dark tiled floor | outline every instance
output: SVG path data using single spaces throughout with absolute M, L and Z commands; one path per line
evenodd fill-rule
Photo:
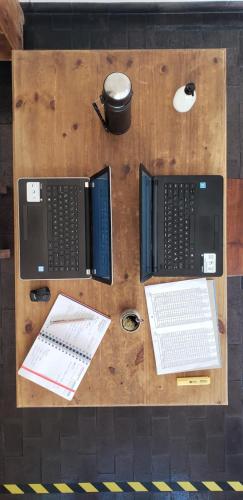
M 240 278 L 228 279 L 229 329 L 229 407 L 171 408 L 62 409 L 22 410 L 15 409 L 14 287 L 14 272 L 12 259 L 1 263 L 0 359 L 0 482 L 39 482 L 90 480 L 148 480 L 152 479 L 177 480 L 183 479 L 204 480 L 242 479 L 243 470 L 242 351 L 243 292 Z M 243 15 L 217 14 L 128 14 L 47 14 L 43 13 L 26 13 L 25 44 L 26 49 L 79 48 L 187 48 L 227 47 L 228 71 L 228 176 L 233 177 L 243 177 L 243 45 Z M 12 184 L 11 95 L 11 68 L 9 63 L 0 63 L 0 175 L 10 185 L 8 195 L 1 201 L 0 222 L 2 242 L 8 241 L 13 248 Z M 190 499 L 211 499 L 210 494 L 191 494 Z M 136 498 L 151 499 L 153 495 L 137 493 Z M 217 498 L 235 498 L 235 494 L 217 494 Z M 180 493 L 175 498 L 188 499 L 188 494 Z M 169 499 L 175 495 L 166 494 L 162 498 Z M 124 498 L 131 500 L 134 494 L 129 494 Z M 107 497 L 112 500 L 116 497 L 111 494 Z

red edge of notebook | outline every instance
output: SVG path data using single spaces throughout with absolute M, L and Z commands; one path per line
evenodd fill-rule
M 29 368 L 23 365 L 22 364 L 21 368 L 33 374 L 50 382 L 53 383 L 58 386 L 69 391 L 74 393 L 75 391 L 75 390 L 68 387 L 44 375 Z

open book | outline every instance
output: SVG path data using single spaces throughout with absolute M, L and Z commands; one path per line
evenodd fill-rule
M 220 348 L 215 297 L 214 280 L 197 279 L 146 286 L 145 291 L 156 364 L 157 374 L 164 374 L 196 370 L 220 368 Z
M 86 372 L 97 349 L 109 325 L 111 320 L 107 317 L 84 305 L 66 296 L 59 294 L 44 324 L 33 345 L 19 370 L 18 374 L 34 382 L 66 399 L 71 400 L 74 394 Z

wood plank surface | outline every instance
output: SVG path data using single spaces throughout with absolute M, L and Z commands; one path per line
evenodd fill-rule
M 0 61 L 10 61 L 11 59 L 11 49 L 9 44 L 4 34 L 0 33 Z
M 227 200 L 227 264 L 228 276 L 239 276 L 243 275 L 243 200 L 243 179 L 228 179 Z
M 13 66 L 14 151 L 16 291 L 16 326 L 17 370 L 24 359 L 59 292 L 64 292 L 110 316 L 113 321 L 72 402 L 68 402 L 17 375 L 17 406 L 86 406 L 227 404 L 226 275 L 226 250 L 224 276 L 216 279 L 217 299 L 221 334 L 222 368 L 201 373 L 211 376 L 211 385 L 204 387 L 176 387 L 176 375 L 157 376 L 145 302 L 144 287 L 139 280 L 139 199 L 138 195 L 139 163 L 143 162 L 152 174 L 220 174 L 226 177 L 226 84 L 225 63 L 226 53 L 224 49 L 206 50 L 59 51 L 14 51 Z M 89 176 L 101 169 L 106 162 L 112 166 L 112 188 L 114 283 L 111 287 L 91 280 L 59 281 L 21 281 L 19 277 L 18 202 L 16 180 L 23 176 Z M 129 131 L 120 137 L 105 133 L 92 107 L 92 103 L 100 95 L 104 78 L 113 71 L 125 72 L 131 79 L 134 92 L 132 104 L 132 125 Z M 190 113 L 180 114 L 173 109 L 172 100 L 176 89 L 189 81 L 195 81 L 198 98 Z M 122 310 L 133 307 L 137 309 L 145 320 L 138 333 L 128 334 L 120 329 L 119 318 Z M 28 291 L 41 285 L 49 285 L 52 294 L 50 303 L 30 303 Z M 153 279 L 149 283 L 163 282 L 163 278 Z
M 24 16 L 20 4 L 18 0 L 0 0 L 0 30 L 4 35 L 10 49 L 19 49 L 23 48 L 23 32 Z M 0 56 L 1 58 L 1 51 Z

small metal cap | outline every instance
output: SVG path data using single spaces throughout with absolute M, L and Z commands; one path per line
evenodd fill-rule
M 131 91 L 131 82 L 129 78 L 125 74 L 116 72 L 109 75 L 108 75 L 104 82 L 104 92 L 110 97 L 115 100 L 119 101 L 124 99 L 128 96 Z

